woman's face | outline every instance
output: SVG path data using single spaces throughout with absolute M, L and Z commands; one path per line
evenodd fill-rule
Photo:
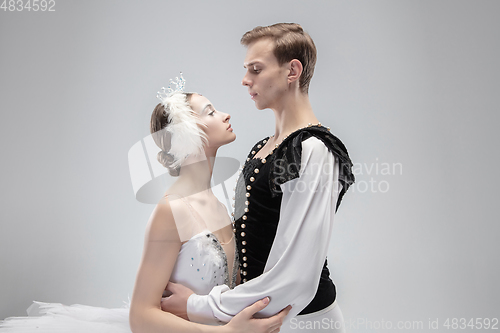
M 216 148 L 229 143 L 235 140 L 236 136 L 233 131 L 229 122 L 230 118 L 229 114 L 216 110 L 209 100 L 204 96 L 197 94 L 193 94 L 189 102 L 192 109 L 200 117 L 202 124 L 203 122 L 206 126 L 204 130 L 208 138 L 208 148 Z

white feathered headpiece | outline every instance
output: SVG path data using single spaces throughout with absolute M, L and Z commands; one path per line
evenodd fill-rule
M 187 156 L 192 154 L 194 155 L 202 153 L 204 144 L 208 141 L 206 134 L 201 127 L 205 126 L 191 108 L 188 103 L 184 90 L 185 80 L 180 72 L 180 78 L 176 76 L 175 80 L 170 79 L 170 84 L 165 90 L 164 86 L 157 95 L 165 109 L 168 118 L 168 123 L 166 129 L 171 135 L 170 149 L 167 153 L 174 157 L 174 161 L 172 165 L 173 168 L 180 166 Z M 177 86 L 173 90 L 173 84 Z

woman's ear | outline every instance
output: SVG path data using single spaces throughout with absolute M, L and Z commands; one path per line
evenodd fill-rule
M 303 68 L 302 64 L 298 59 L 294 59 L 289 62 L 289 67 L 288 82 L 289 84 L 293 82 L 298 81 L 300 77 L 303 70 Z

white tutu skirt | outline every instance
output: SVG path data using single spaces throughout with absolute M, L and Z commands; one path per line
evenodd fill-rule
M 27 309 L 29 317 L 10 317 L 0 322 L 0 332 L 5 333 L 9 332 L 26 333 L 36 332 L 41 333 L 103 333 L 131 333 L 129 322 L 129 307 L 117 308 L 105 308 L 88 306 L 76 304 L 69 306 L 57 303 L 49 303 L 35 302 Z

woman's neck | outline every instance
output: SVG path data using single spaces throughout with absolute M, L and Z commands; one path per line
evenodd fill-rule
M 209 154 L 206 153 L 193 156 L 188 156 L 181 166 L 178 180 L 169 188 L 168 193 L 175 193 L 186 197 L 198 193 L 204 192 L 211 189 L 211 181 L 214 163 L 215 161 L 215 154 Z

